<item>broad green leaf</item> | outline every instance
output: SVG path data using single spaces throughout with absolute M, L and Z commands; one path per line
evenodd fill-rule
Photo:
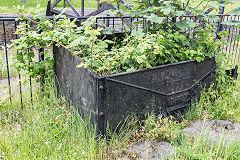
M 165 18 L 164 17 L 160 17 L 155 14 L 152 13 L 150 16 L 143 16 L 152 22 L 155 23 L 161 24 Z
M 240 21 L 233 20 L 231 21 L 224 21 L 220 24 L 227 25 L 240 25 Z
M 132 29 L 131 36 L 138 38 L 136 39 L 142 38 L 145 34 L 143 31 L 143 29 L 137 29 L 139 30 L 134 29 L 133 31 Z
M 185 12 L 183 11 L 175 11 L 171 13 L 176 16 L 181 16 L 185 14 Z
M 209 20 L 214 21 L 218 21 L 219 19 L 219 17 L 215 15 L 208 15 Z
M 147 61 L 146 64 L 146 68 L 152 68 L 152 67 Z
M 70 47 L 75 47 L 79 45 L 86 45 L 89 43 L 85 40 L 87 39 L 81 36 L 79 38 L 75 40 L 70 43 Z
M 108 35 L 112 34 L 114 30 L 113 28 L 107 27 L 103 29 L 103 34 Z
M 139 57 L 136 57 L 137 62 L 140 64 L 144 61 L 142 57 L 141 56 L 137 56 Z
M 168 15 L 169 14 L 173 11 L 174 11 L 174 8 L 168 4 L 169 5 L 162 6 L 161 11 L 161 13 L 162 11 L 164 15 Z
M 182 30 L 183 30 L 195 27 L 200 24 L 196 22 L 191 22 L 190 20 L 186 20 L 182 22 L 177 22 L 175 23 L 177 27 L 181 29 Z
M 219 2 L 215 1 L 209 1 L 208 3 L 209 7 L 216 9 L 218 9 L 219 8 L 221 4 Z
M 234 10 L 230 12 L 230 15 L 240 15 L 240 6 L 237 6 Z

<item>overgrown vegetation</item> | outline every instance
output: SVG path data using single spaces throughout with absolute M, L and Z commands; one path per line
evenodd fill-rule
M 91 18 L 81 24 L 82 26 L 76 26 L 76 20 L 72 21 L 68 19 L 62 19 L 56 20 L 61 16 L 56 16 L 56 19 L 52 21 L 43 17 L 34 16 L 30 21 L 32 21 L 37 24 L 37 30 L 32 27 L 29 23 L 21 22 L 16 33 L 18 34 L 20 38 L 13 41 L 13 43 L 9 46 L 21 52 L 15 56 L 18 59 L 17 68 L 27 70 L 33 76 L 38 75 L 40 70 L 52 63 L 50 59 L 45 59 L 44 64 L 40 63 L 34 63 L 34 65 L 29 65 L 25 62 L 31 62 L 34 55 L 32 51 L 33 47 L 44 47 L 44 45 L 49 46 L 53 44 L 64 47 L 72 52 L 72 53 L 81 57 L 83 61 L 78 67 L 86 66 L 92 69 L 99 75 L 105 75 L 122 72 L 138 70 L 144 68 L 150 68 L 158 65 L 177 62 L 186 60 L 195 59 L 199 62 L 203 60 L 207 57 L 212 57 L 217 51 L 218 45 L 218 41 L 214 40 L 214 36 L 210 29 L 213 27 L 207 25 L 204 29 L 200 28 L 196 28 L 189 32 L 184 33 L 183 30 L 186 31 L 192 28 L 192 26 L 188 26 L 179 28 L 178 26 L 169 22 L 167 18 L 163 25 L 161 21 L 159 29 L 155 29 L 151 32 L 147 32 L 142 29 L 137 30 L 133 27 L 130 32 L 126 32 L 123 42 L 116 43 L 116 40 L 101 39 L 99 38 L 102 32 L 106 32 L 110 28 L 94 28 L 95 18 Z
M 210 142 L 206 137 L 197 137 L 189 138 L 184 136 L 182 129 L 194 121 L 200 119 L 230 119 L 240 123 L 240 101 L 239 96 L 240 80 L 234 80 L 225 74 L 227 59 L 218 49 L 219 42 L 214 41 L 214 37 L 210 32 L 213 28 L 209 24 L 205 30 L 197 28 L 188 21 L 180 21 L 186 26 L 182 28 L 179 24 L 170 23 L 167 19 L 160 19 L 152 14 L 155 10 L 146 14 L 155 26 L 160 26 L 159 30 L 147 28 L 137 30 L 133 28 L 126 34 L 122 43 L 116 43 L 116 40 L 101 39 L 101 34 L 110 30 L 100 28 L 96 30 L 93 26 L 95 21 L 93 17 L 85 22 L 80 27 L 75 24 L 76 20 L 72 21 L 66 18 L 57 20 L 60 16 L 55 17 L 53 21 L 36 16 L 29 20 L 39 25 L 33 27 L 28 23 L 22 21 L 16 33 L 21 37 L 12 43 L 10 47 L 14 47 L 16 51 L 21 51 L 14 56 L 18 60 L 15 66 L 19 72 L 23 70 L 27 71 L 27 77 L 38 78 L 43 72 L 47 75 L 43 93 L 42 88 L 36 91 L 32 104 L 30 97 L 25 96 L 23 110 L 18 99 L 13 99 L 12 103 L 0 103 L 1 116 L 0 155 L 2 159 L 116 159 L 124 154 L 125 149 L 135 143 L 145 141 L 169 141 L 175 148 L 175 152 L 171 159 L 239 159 L 240 142 L 226 143 L 223 136 L 215 144 Z M 201 61 L 206 57 L 210 57 L 215 54 L 218 65 L 218 74 L 217 83 L 206 91 L 203 91 L 199 102 L 192 106 L 181 118 L 180 123 L 171 117 L 165 117 L 150 114 L 147 119 L 141 121 L 136 118 L 127 119 L 119 134 L 108 130 L 106 135 L 96 135 L 96 127 L 90 123 L 90 116 L 83 120 L 73 107 L 68 105 L 64 98 L 57 98 L 52 70 L 53 60 L 50 53 L 45 52 L 46 59 L 41 63 L 33 61 L 34 54 L 33 49 L 50 46 L 54 44 L 71 50 L 73 54 L 79 55 L 84 61 L 80 66 L 90 67 L 100 75 L 104 75 L 150 67 L 166 63 L 171 63 L 191 59 Z M 192 28 L 194 32 L 187 32 Z
M 13 100 L 11 105 L 10 103 L 5 104 L 1 104 L 1 121 L 0 126 L 1 130 L 0 143 L 1 143 L 0 148 L 1 153 L 0 155 L 2 159 L 81 159 L 106 159 L 103 157 L 107 157 L 107 152 L 112 146 L 106 146 L 106 142 L 113 143 L 118 142 L 118 147 L 126 145 L 126 141 L 120 141 L 129 135 L 124 133 L 122 136 L 104 140 L 100 134 L 97 137 L 95 128 L 90 121 L 90 115 L 87 119 L 82 119 L 75 109 L 72 107 L 67 106 L 67 102 L 56 97 L 56 88 L 54 84 L 54 79 L 51 78 L 46 81 L 44 94 L 41 89 L 34 90 L 34 98 L 32 103 L 28 94 L 24 94 L 24 107 L 22 110 L 20 102 L 17 98 Z
M 238 95 L 240 91 L 239 88 L 240 87 L 239 78 L 236 80 L 228 76 L 226 76 L 226 74 L 225 70 L 229 67 L 233 68 L 234 66 L 230 64 L 231 60 L 232 59 L 228 58 L 224 53 L 222 54 L 218 54 L 217 57 L 217 62 L 218 66 L 217 73 L 218 71 L 218 76 L 216 80 L 216 84 L 203 92 L 202 93 L 200 100 L 187 114 L 187 117 L 192 120 L 195 119 L 222 119 L 226 120 L 227 119 L 231 119 L 237 122 L 240 122 L 240 107 L 239 109 L 240 103 L 239 105 L 240 100 Z M 239 65 L 239 62 L 236 64 Z
M 177 143 L 183 138 L 183 134 L 181 130 L 182 129 L 188 125 L 188 122 L 184 120 L 181 122 L 177 121 L 173 116 L 167 117 L 163 117 L 162 115 L 158 115 L 157 119 L 154 114 L 149 114 L 146 120 L 142 121 L 142 123 L 139 123 L 139 120 L 133 118 L 130 122 L 129 120 L 130 131 L 133 135 L 132 139 L 135 140 L 144 142 L 145 141 L 166 141 L 170 143 Z
M 238 142 L 233 143 L 231 142 L 227 142 L 223 134 L 215 144 L 211 143 L 208 138 L 206 133 L 206 135 L 202 137 L 194 137 L 187 139 L 180 146 L 176 147 L 177 152 L 175 154 L 171 159 L 231 159 L 236 160 L 240 158 L 239 150 L 240 148 L 240 143 Z
M 53 79 L 46 80 L 44 93 L 40 89 L 35 91 L 32 105 L 29 95 L 24 95 L 24 107 L 22 111 L 19 99 L 13 99 L 12 105 L 8 104 L 1 104 L 1 129 L 0 144 L 1 157 L 4 159 L 38 159 L 36 158 L 45 159 L 110 159 L 125 156 L 125 150 L 134 143 L 151 140 L 164 141 L 169 141 L 175 148 L 176 152 L 172 155 L 172 159 L 215 159 L 219 158 L 226 159 L 239 159 L 239 152 L 240 146 L 239 142 L 226 144 L 223 137 L 215 144 L 210 143 L 206 137 L 201 137 L 190 139 L 183 137 L 182 128 L 186 126 L 191 122 L 189 117 L 200 118 L 213 118 L 211 115 L 220 113 L 218 110 L 211 110 L 211 105 L 206 105 L 201 112 L 190 110 L 187 114 L 188 121 L 185 120 L 180 123 L 171 118 L 156 117 L 150 114 L 146 120 L 140 121 L 135 118 L 126 119 L 127 124 L 118 134 L 109 130 L 105 136 L 101 135 L 96 135 L 95 128 L 90 122 L 90 118 L 82 120 L 75 110 L 71 110 L 67 105 L 66 100 L 57 98 Z M 239 105 L 234 106 L 235 99 L 233 96 L 227 97 L 226 93 L 234 92 L 239 95 L 240 91 L 234 88 L 235 85 L 240 85 L 239 80 L 235 80 L 234 84 L 230 84 L 228 91 L 224 90 L 220 93 L 223 101 L 232 101 L 232 104 L 238 112 Z M 208 100 L 204 92 L 200 102 L 195 105 L 196 109 Z M 218 101 L 213 101 L 209 102 L 220 108 L 223 107 L 231 112 L 231 108 L 226 108 L 224 103 L 220 106 Z M 224 117 L 217 117 L 223 119 L 230 118 L 234 115 L 239 118 L 236 113 L 232 114 L 228 114 Z

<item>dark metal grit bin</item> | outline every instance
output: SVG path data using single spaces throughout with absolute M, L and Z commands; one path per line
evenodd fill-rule
M 208 87 L 215 82 L 215 76 L 214 72 L 216 68 L 216 63 L 214 58 L 209 58 L 199 63 L 194 60 L 183 61 L 178 63 L 162 65 L 149 69 L 145 69 L 133 72 L 129 72 L 101 77 L 99 77 L 88 68 L 77 68 L 76 66 L 82 63 L 80 57 L 74 55 L 62 47 L 53 46 L 53 48 L 55 63 L 55 71 L 59 87 L 64 95 L 78 110 L 82 116 L 91 113 L 91 122 L 97 125 L 97 130 L 105 134 L 107 123 L 108 122 L 111 129 L 115 129 L 130 113 L 134 113 L 138 118 L 143 119 L 147 113 L 152 112 L 156 114 L 167 114 L 183 108 L 190 105 L 195 99 L 200 97 L 200 93 L 203 87 Z

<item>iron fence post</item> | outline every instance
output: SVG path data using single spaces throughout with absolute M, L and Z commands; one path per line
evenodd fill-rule
M 222 16 L 224 13 L 224 7 L 220 7 L 222 8 L 219 8 L 219 16 L 220 14 L 219 18 L 220 18 L 218 22 L 218 26 L 216 35 L 217 35 L 216 37 L 218 38 L 216 39 L 221 39 L 221 36 L 219 36 L 218 33 L 222 31 L 223 29 L 223 25 L 221 24 L 223 19 L 223 16 Z M 219 3 L 223 4 L 226 2 L 222 1 Z
M 84 0 L 82 0 L 81 12 L 81 16 L 84 17 Z
M 7 45 L 6 34 L 6 30 L 5 21 L 3 21 L 2 25 L 3 23 L 3 34 L 4 38 L 3 36 L 4 40 L 4 46 L 5 52 L 6 64 L 7 70 L 8 84 L 10 102 L 12 102 L 11 99 L 11 95 L 12 97 L 11 92 L 11 83 L 10 76 L 9 65 L 8 56 Z
M 52 9 L 51 4 L 51 0 L 48 0 L 47 8 L 46 12 L 46 16 L 52 16 L 53 15 L 51 9 Z
M 19 82 L 19 91 L 20 89 L 19 93 L 20 91 L 20 97 L 21 107 L 23 110 L 23 104 L 22 91 L 22 86 L 21 79 L 20 70 L 18 74 Z M 16 33 L 17 27 L 17 23 L 15 20 L 14 27 Z M 17 33 L 15 36 L 15 39 L 18 39 Z M 17 53 L 18 54 L 19 54 L 18 50 Z
M 43 86 L 45 83 L 45 68 L 43 68 L 40 78 L 40 85 L 42 89 L 42 91 L 44 91 L 44 87 Z M 43 62 L 45 57 L 44 56 L 44 48 L 39 48 L 38 52 L 39 54 L 39 62 Z M 41 34 L 42 30 L 39 30 L 38 33 Z

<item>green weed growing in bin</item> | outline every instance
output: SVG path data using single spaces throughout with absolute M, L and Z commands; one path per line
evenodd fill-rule
M 146 31 L 146 28 L 141 29 L 131 28 L 131 30 L 125 32 L 125 36 L 123 41 L 117 43 L 116 39 L 110 40 L 100 36 L 105 33 L 108 28 L 109 27 L 95 28 L 96 22 L 95 16 L 88 19 L 79 26 L 76 24 L 77 20 L 76 19 L 72 21 L 61 15 L 55 16 L 54 20 L 47 19 L 46 17 L 42 17 L 32 13 L 33 15 L 32 19 L 23 16 L 23 18 L 37 25 L 34 27 L 29 24 L 31 23 L 21 22 L 17 29 L 16 33 L 19 37 L 19 39 L 13 41 L 10 47 L 14 47 L 14 49 L 19 51 L 19 54 L 14 57 L 19 61 L 14 66 L 19 70 L 23 70 L 27 71 L 27 76 L 36 77 L 49 70 L 53 63 L 50 54 L 46 52 L 44 53 L 47 58 L 42 62 L 33 62 L 34 53 L 32 48 L 39 48 L 53 45 L 60 46 L 68 50 L 73 54 L 79 56 L 83 62 L 76 67 L 88 67 L 94 71 L 97 75 L 101 76 L 124 72 L 134 71 L 145 68 L 151 68 L 159 65 L 194 59 L 199 62 L 208 57 L 212 57 L 218 51 L 219 41 L 214 41 L 214 34 L 216 33 L 211 32 L 212 26 L 208 25 L 203 29 L 200 27 L 194 26 L 186 26 L 184 30 L 179 29 L 179 27 L 176 28 L 177 23 L 172 23 L 165 17 L 162 23 L 169 27 L 156 26 L 154 31 Z M 193 30 L 187 33 L 186 29 Z M 208 24 L 208 21 L 202 22 Z M 24 12 L 20 9 L 20 13 Z M 63 19 L 57 19 L 61 17 Z

